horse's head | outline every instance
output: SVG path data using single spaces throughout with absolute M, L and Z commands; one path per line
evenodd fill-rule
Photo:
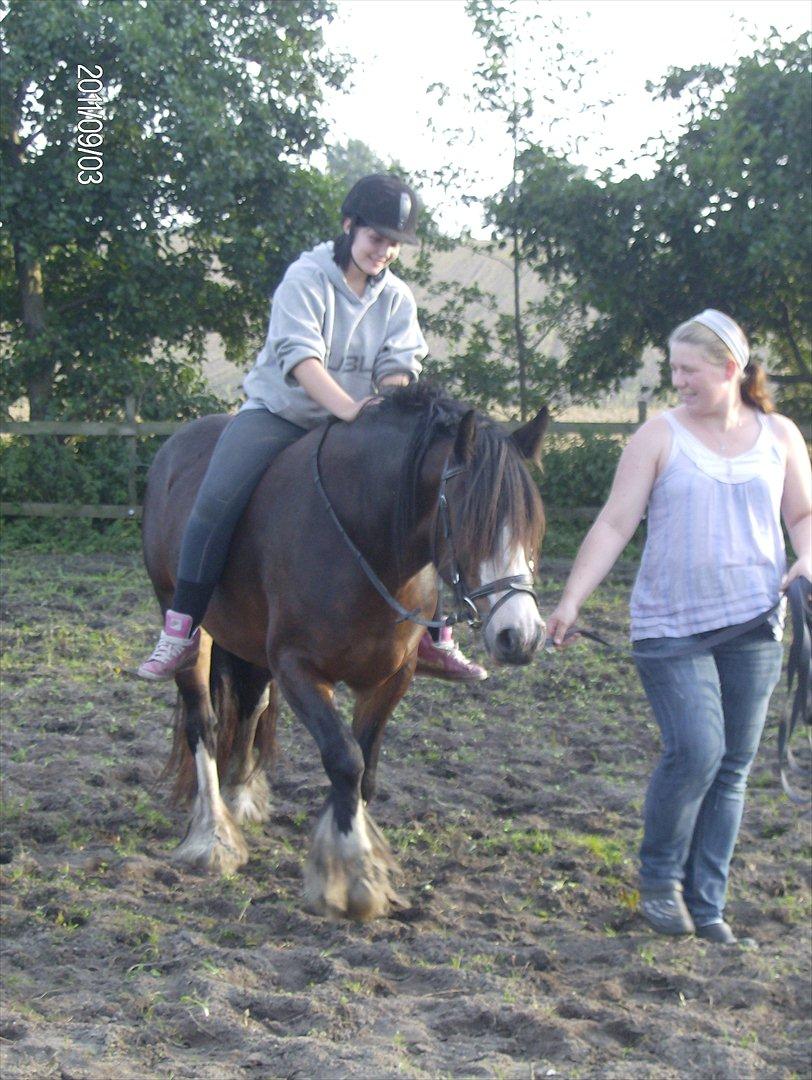
M 544 514 L 539 494 L 523 460 L 536 460 L 548 419 L 547 409 L 542 409 L 534 419 L 508 436 L 470 410 L 460 421 L 446 468 L 445 494 L 451 538 L 444 541 L 440 568 L 444 578 L 453 580 L 457 560 L 460 576 L 483 621 L 485 646 L 496 661 L 514 664 L 528 663 L 541 640 L 545 629 L 532 588 L 534 563 L 544 531 Z

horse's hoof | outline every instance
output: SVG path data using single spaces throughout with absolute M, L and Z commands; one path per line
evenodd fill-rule
M 256 771 L 245 784 L 227 785 L 223 792 L 223 797 L 235 821 L 240 824 L 251 822 L 261 823 L 269 820 L 271 812 L 270 792 L 266 775 L 263 771 Z
M 338 831 L 331 806 L 327 807 L 317 825 L 304 875 L 304 899 L 307 910 L 331 919 L 345 918 L 361 922 L 385 916 L 396 906 L 402 906 L 403 902 L 391 885 L 389 872 L 398 870 L 385 838 L 360 804 L 350 833 L 344 834 Z
M 377 880 L 364 877 L 354 880 L 348 889 L 346 915 L 350 920 L 362 922 L 389 915 L 393 909 L 399 909 L 406 906 L 405 902 L 392 887 L 387 874 L 383 875 L 379 872 L 374 875 Z
M 345 919 L 357 922 L 365 922 L 389 915 L 399 899 L 388 884 L 382 885 L 371 877 L 358 877 L 351 882 L 343 881 L 337 882 L 335 876 L 326 881 L 324 875 L 308 866 L 305 871 L 305 881 L 303 893 L 305 910 L 333 921 Z
M 203 870 L 225 876 L 233 873 L 248 861 L 248 848 L 240 830 L 236 823 L 225 820 L 220 822 L 214 827 L 200 827 L 193 820 L 185 837 L 171 855 L 173 861 L 184 866 Z

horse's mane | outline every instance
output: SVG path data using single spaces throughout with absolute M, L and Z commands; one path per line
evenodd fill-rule
M 455 507 L 458 522 L 454 541 L 458 557 L 470 565 L 478 565 L 498 554 L 502 531 L 506 527 L 516 543 L 534 557 L 544 531 L 544 515 L 538 491 L 524 465 L 520 452 L 505 430 L 476 411 L 477 435 L 473 459 L 468 466 L 461 500 Z M 426 454 L 431 446 L 441 438 L 455 438 L 461 419 L 471 410 L 469 405 L 453 400 L 428 383 L 418 383 L 397 390 L 368 412 L 371 423 L 404 420 L 413 427 L 404 455 L 400 479 L 394 538 L 398 560 L 402 560 L 404 544 L 416 525 L 418 513 L 419 478 Z

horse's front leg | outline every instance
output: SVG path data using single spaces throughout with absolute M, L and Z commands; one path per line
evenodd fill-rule
M 194 760 L 197 787 L 186 835 L 174 852 L 173 859 L 182 864 L 225 874 L 232 873 L 248 861 L 248 850 L 240 828 L 221 797 L 216 758 L 216 720 L 212 707 L 209 689 L 209 673 L 212 643 L 210 636 L 201 630 L 201 646 L 196 665 L 177 674 L 175 678 L 183 702 L 182 718 L 189 750 Z
M 378 828 L 366 812 L 361 796 L 361 780 L 364 770 L 364 758 L 357 741 L 333 705 L 333 687 L 322 679 L 301 659 L 287 656 L 274 665 L 283 694 L 316 741 L 331 789 L 316 826 L 304 875 L 304 905 L 313 912 L 333 918 L 343 917 L 363 921 L 386 915 L 398 898 L 390 883 L 390 873 L 397 869 L 386 842 Z
M 357 693 L 352 730 L 362 750 L 365 768 L 361 782 L 361 795 L 365 804 L 370 803 L 375 793 L 377 765 L 386 722 L 406 692 L 413 678 L 416 658 L 416 654 L 407 664 L 383 683 L 368 691 Z

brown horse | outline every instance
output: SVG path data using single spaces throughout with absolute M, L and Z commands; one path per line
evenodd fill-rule
M 273 460 L 237 528 L 224 574 L 207 609 L 198 663 L 175 676 L 179 690 L 172 766 L 176 773 L 176 794 L 195 795 L 189 830 L 174 855 L 183 863 L 230 873 L 248 859 L 239 821 L 267 819 L 269 808 L 263 764 L 274 746 L 277 686 L 316 741 L 331 787 L 313 838 L 304 884 L 306 906 L 325 915 L 365 919 L 385 914 L 396 897 L 390 885 L 391 856 L 386 841 L 367 812 L 385 723 L 414 676 L 418 639 L 435 607 L 437 573 L 452 586 L 458 606 L 467 615 L 484 616 L 484 645 L 495 660 L 510 664 L 528 663 L 544 632 L 529 572 L 543 532 L 543 513 L 538 493 L 521 459 L 536 457 L 547 420 L 546 410 L 509 437 L 491 422 L 424 386 L 405 388 L 365 410 L 353 424 L 334 423 L 309 433 Z M 143 520 L 144 559 L 163 610 L 170 604 L 183 528 L 215 442 L 229 417 L 212 415 L 191 423 L 166 442 L 150 468 Z M 333 705 L 334 686 L 346 683 L 357 699 L 351 731 Z

